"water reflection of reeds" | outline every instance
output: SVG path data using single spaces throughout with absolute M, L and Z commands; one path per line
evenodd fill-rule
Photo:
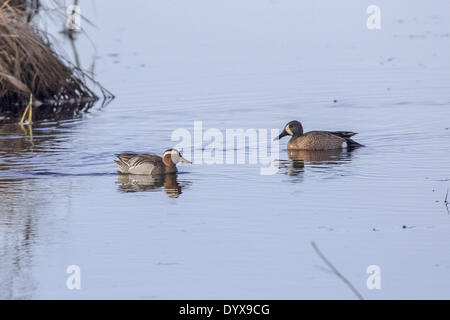
M 40 152 L 45 152 L 45 146 L 58 144 L 59 138 L 64 132 L 53 125 L 42 123 L 34 125 L 34 135 L 29 135 L 29 126 L 23 126 L 16 124 L 6 124 L 0 125 L 0 266 L 0 299 L 26 299 L 31 298 L 35 286 L 31 268 L 33 253 L 33 245 L 37 237 L 40 213 L 47 204 L 52 193 L 45 189 L 45 185 L 39 184 L 37 179 L 26 173 L 32 173 L 34 166 L 42 165 L 31 160 Z
M 39 226 L 49 201 L 53 196 L 53 192 L 47 183 L 41 183 L 42 179 L 38 178 L 33 174 L 36 170 L 41 171 L 46 167 L 42 162 L 35 159 L 44 153 L 52 153 L 61 148 L 60 143 L 66 139 L 66 135 L 71 128 L 62 127 L 53 123 L 37 123 L 34 127 L 34 134 L 29 136 L 27 127 L 16 124 L 6 124 L 0 125 L 0 270 L 0 299 L 28 299 L 32 297 L 35 289 L 35 280 L 31 267 L 34 254 L 33 249 L 36 242 L 39 237 Z
M 38 215 L 36 213 L 44 204 L 44 200 L 31 191 L 35 182 L 35 179 L 5 178 L 0 178 L 0 263 L 1 267 L 0 278 L 0 299 L 27 299 L 31 298 L 35 285 L 31 265 L 33 253 L 33 244 L 35 240 Z

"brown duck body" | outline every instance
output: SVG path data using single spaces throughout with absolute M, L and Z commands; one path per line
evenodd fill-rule
M 303 127 L 299 121 L 294 120 L 288 123 L 280 135 L 275 139 L 280 139 L 285 136 L 292 136 L 287 146 L 289 150 L 300 150 L 319 151 L 343 149 L 347 148 L 350 149 L 363 146 L 350 138 L 357 134 L 349 131 L 311 131 L 303 134 Z
M 127 174 L 139 174 L 154 175 L 170 173 L 176 173 L 177 171 L 176 165 L 171 162 L 166 165 L 164 162 L 162 157 L 156 155 L 144 154 L 137 154 L 123 153 L 117 155 L 119 161 L 115 160 L 115 162 L 118 166 L 119 172 Z
M 288 150 L 305 150 L 318 151 L 329 150 L 342 149 L 348 147 L 347 139 L 327 131 L 312 131 L 304 134 L 300 136 L 293 136 L 287 144 Z

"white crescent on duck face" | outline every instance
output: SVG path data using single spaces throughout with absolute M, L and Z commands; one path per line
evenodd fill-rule
M 177 150 L 173 149 L 166 150 L 162 157 L 156 155 L 146 154 L 138 154 L 126 153 L 118 154 L 117 156 L 119 160 L 114 160 L 118 167 L 120 173 L 131 174 L 150 174 L 154 175 L 157 174 L 176 173 L 177 171 L 176 164 L 180 162 L 191 163 L 183 158 Z
M 278 140 L 287 135 L 292 136 L 287 146 L 289 150 L 304 150 L 317 151 L 328 150 L 345 149 L 343 148 L 351 149 L 363 146 L 350 138 L 357 134 L 350 131 L 311 131 L 304 134 L 302 124 L 298 121 L 295 120 L 288 123 L 285 127 L 283 131 L 278 137 Z
M 291 130 L 287 124 L 285 128 L 285 129 L 288 134 L 288 135 L 293 136 L 294 134 Z

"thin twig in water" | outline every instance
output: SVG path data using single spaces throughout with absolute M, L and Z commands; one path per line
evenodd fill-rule
M 445 198 L 444 203 L 446 207 L 448 215 L 449 214 L 450 214 L 449 208 L 448 207 L 449 203 L 448 198 L 449 189 L 447 189 L 446 197 Z
M 318 255 L 333 272 L 336 276 L 340 278 L 353 292 L 360 300 L 364 300 L 363 296 L 359 293 L 355 287 L 350 283 L 350 281 L 345 278 L 333 265 L 322 253 L 317 246 L 313 240 L 311 244 L 313 248 Z

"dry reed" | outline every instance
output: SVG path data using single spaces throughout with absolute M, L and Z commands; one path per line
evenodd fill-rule
M 23 11 L 10 6 L 10 1 L 4 1 L 0 6 L 0 116 L 4 118 L 17 116 L 23 111 L 32 93 L 37 105 L 52 105 L 52 108 L 43 108 L 39 111 L 55 112 L 59 110 L 68 110 L 67 106 L 62 108 L 55 107 L 68 103 L 75 106 L 84 103 L 89 103 L 98 99 L 95 93 L 89 89 L 83 78 L 83 72 L 77 68 L 72 66 L 55 53 L 45 35 L 29 24 L 23 16 Z M 42 117 L 46 117 L 45 113 L 39 112 Z

